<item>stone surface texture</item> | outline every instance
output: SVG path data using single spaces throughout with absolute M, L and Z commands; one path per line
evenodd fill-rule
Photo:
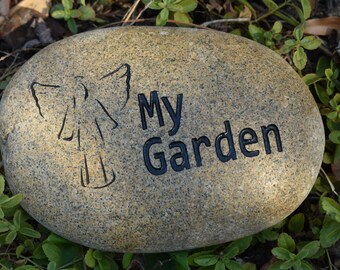
M 0 142 L 7 180 L 12 191 L 24 195 L 22 206 L 39 222 L 57 234 L 87 246 L 104 250 L 142 252 L 159 252 L 194 248 L 221 243 L 258 232 L 281 221 L 301 204 L 311 189 L 321 166 L 324 144 L 324 130 L 317 106 L 304 83 L 290 66 L 277 54 L 262 46 L 243 38 L 215 31 L 178 28 L 127 27 L 94 31 L 77 35 L 48 46 L 33 57 L 16 73 L 3 95 L 0 110 Z M 142 129 L 138 94 L 144 94 L 149 103 L 151 91 L 157 91 L 165 125 L 160 126 L 155 108 L 153 119 L 146 114 L 147 129 Z M 223 163 L 217 156 L 215 149 L 215 138 L 226 130 L 224 121 L 229 121 L 237 157 Z M 164 152 L 167 168 L 166 174 L 154 175 L 148 171 L 144 161 L 143 148 L 147 140 L 160 137 L 163 142 L 152 145 L 149 156 L 154 167 L 161 163 L 154 157 L 155 153 Z M 173 170 L 169 159 L 179 151 L 179 147 L 169 148 L 169 143 L 179 140 L 186 145 L 190 167 L 178 172 Z M 161 98 L 167 97 L 175 113 L 177 94 L 183 94 L 180 127 L 174 135 L 169 135 L 173 122 Z M 248 157 L 240 151 L 239 134 L 245 127 L 255 131 L 259 142 L 246 145 L 248 151 L 260 150 L 258 156 Z M 261 127 L 271 124 L 278 126 L 283 150 L 279 151 L 272 131 L 268 136 L 272 152 L 267 155 Z M 200 145 L 202 165 L 197 166 L 191 139 L 202 136 L 209 138 L 212 146 Z M 229 150 L 228 140 L 224 139 L 220 147 L 226 155 Z M 180 165 L 182 159 L 178 158 L 175 164 Z

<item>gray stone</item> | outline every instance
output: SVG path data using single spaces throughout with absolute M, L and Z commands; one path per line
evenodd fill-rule
M 29 60 L 15 75 L 3 95 L 0 112 L 1 147 L 7 179 L 13 192 L 25 195 L 22 206 L 39 222 L 54 232 L 68 239 L 91 247 L 105 250 L 143 252 L 158 252 L 193 248 L 221 243 L 255 233 L 275 224 L 294 211 L 307 196 L 317 176 L 321 163 L 324 145 L 323 125 L 316 104 L 304 83 L 295 72 L 280 56 L 266 48 L 244 38 L 219 32 L 192 29 L 135 27 L 100 30 L 77 35 L 48 46 Z

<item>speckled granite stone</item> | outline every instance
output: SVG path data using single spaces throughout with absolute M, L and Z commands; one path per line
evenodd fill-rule
M 243 38 L 219 32 L 190 29 L 137 27 L 100 30 L 77 35 L 49 46 L 37 54 L 17 72 L 3 95 L 0 112 L 1 148 L 8 182 L 13 192 L 24 193 L 23 206 L 36 220 L 63 237 L 90 247 L 106 250 L 142 252 L 157 252 L 195 248 L 224 242 L 258 232 L 278 222 L 294 211 L 307 196 L 317 176 L 322 158 L 324 143 L 323 125 L 316 105 L 306 86 L 289 65 L 276 54 L 268 49 Z

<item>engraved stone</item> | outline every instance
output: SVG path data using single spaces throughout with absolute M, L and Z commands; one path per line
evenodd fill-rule
M 29 60 L 15 75 L 3 95 L 0 112 L 1 149 L 7 178 L 12 192 L 24 194 L 22 206 L 38 221 L 54 232 L 70 240 L 95 248 L 106 250 L 142 252 L 158 252 L 193 248 L 221 243 L 255 233 L 277 223 L 295 210 L 307 196 L 317 176 L 321 163 L 324 145 L 323 125 L 316 104 L 304 83 L 290 66 L 277 54 L 262 46 L 243 38 L 215 31 L 175 28 L 128 27 L 83 33 L 48 46 Z

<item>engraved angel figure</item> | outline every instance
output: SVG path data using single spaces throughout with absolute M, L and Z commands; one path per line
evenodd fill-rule
M 47 121 L 53 121 L 53 124 L 59 125 L 59 130 L 55 138 L 73 146 L 83 153 L 83 160 L 79 172 L 81 186 L 95 189 L 107 187 L 112 184 L 116 178 L 115 170 L 109 162 L 105 160 L 103 156 L 99 154 L 89 156 L 88 152 L 91 147 L 87 140 L 92 140 L 95 144 L 95 148 L 104 147 L 106 140 L 119 125 L 117 120 L 117 116 L 125 107 L 130 97 L 130 89 L 131 69 L 129 65 L 124 63 L 111 71 L 94 79 L 89 79 L 82 76 L 74 76 L 71 81 L 64 80 L 59 84 L 51 84 L 36 80 L 32 82 L 30 87 L 31 93 L 36 105 L 39 115 Z M 51 95 L 53 95 L 53 105 L 43 103 L 48 97 L 51 101 Z M 51 109 L 51 105 L 59 113 L 47 115 Z M 92 171 L 100 171 L 100 176 L 96 175 Z M 44 107 L 49 105 L 49 111 Z M 107 91 L 102 91 L 102 89 L 110 89 Z

